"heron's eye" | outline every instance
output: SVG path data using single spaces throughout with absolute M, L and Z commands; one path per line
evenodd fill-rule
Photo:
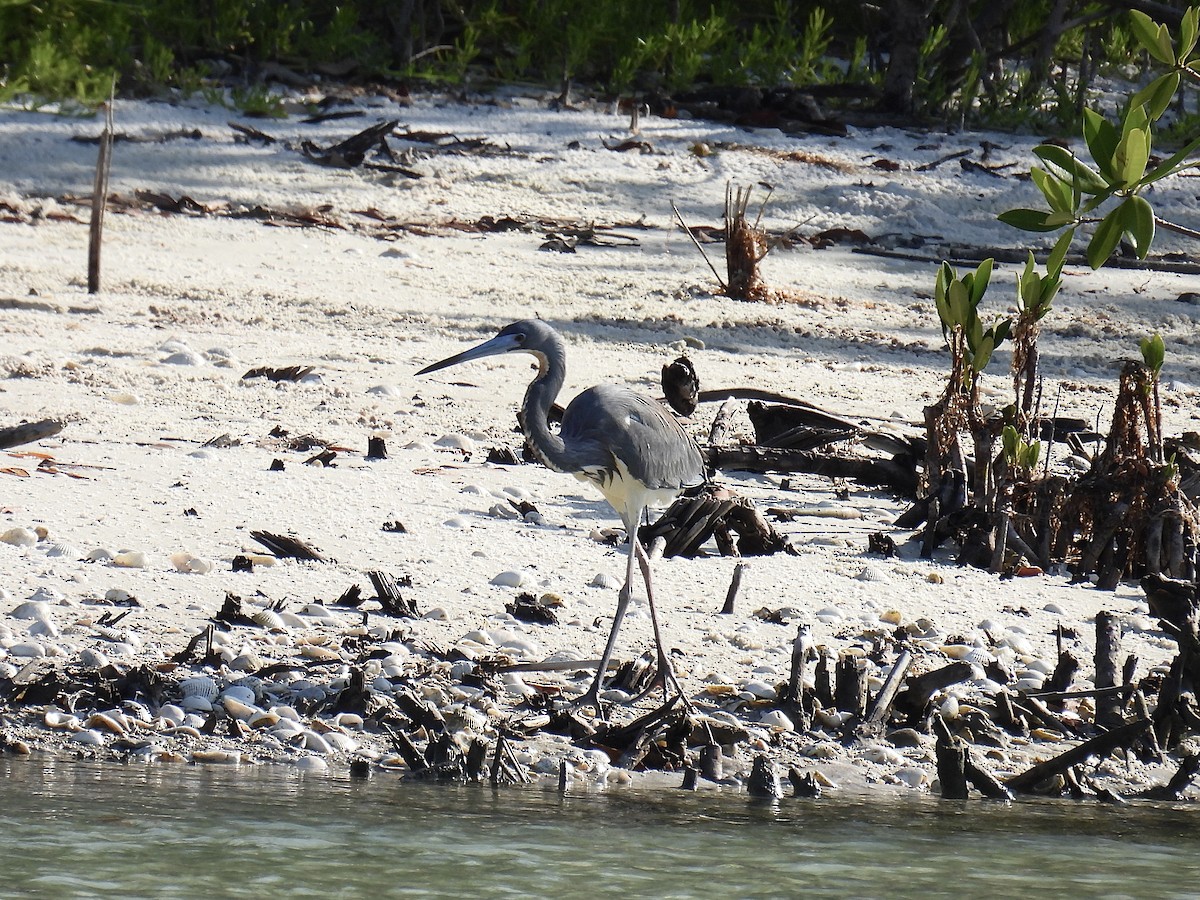
M 524 333 L 518 333 L 514 335 L 515 342 L 519 343 L 524 343 L 526 336 Z

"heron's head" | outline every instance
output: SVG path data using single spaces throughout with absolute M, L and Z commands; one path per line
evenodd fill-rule
M 415 374 L 420 375 L 485 357 L 516 352 L 526 352 L 536 357 L 542 370 L 547 366 L 547 354 L 554 348 L 561 345 L 560 339 L 551 326 L 539 320 L 524 320 L 507 325 L 494 337 L 468 350 L 427 366 Z

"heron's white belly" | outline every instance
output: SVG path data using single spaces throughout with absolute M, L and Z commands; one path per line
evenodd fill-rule
M 679 495 L 679 490 L 674 488 L 650 489 L 632 476 L 623 462 L 617 459 L 615 469 L 597 468 L 574 473 L 579 480 L 594 484 L 618 513 L 628 527 L 635 522 L 647 506 L 667 506 Z

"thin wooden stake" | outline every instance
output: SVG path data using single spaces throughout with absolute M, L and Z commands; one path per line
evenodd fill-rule
M 744 562 L 738 562 L 735 566 L 722 610 L 720 614 L 732 614 L 734 610 L 734 603 L 738 592 L 739 592 L 743 576 L 747 564 Z
M 671 206 L 681 226 L 684 228 L 685 232 L 699 251 L 720 285 L 723 292 L 727 290 L 727 286 L 703 248 L 689 227 L 684 221 L 679 211 L 673 202 Z
M 105 105 L 105 127 L 100 137 L 97 163 L 94 184 L 89 236 L 88 267 L 88 294 L 96 294 L 100 290 L 101 246 L 111 164 L 111 155 L 113 139 L 113 110 L 115 103 L 115 78 L 110 93 L 110 99 Z

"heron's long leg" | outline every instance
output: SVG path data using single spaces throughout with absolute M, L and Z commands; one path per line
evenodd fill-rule
M 626 580 L 620 591 L 611 629 L 593 683 L 586 693 L 575 701 L 575 706 L 592 705 L 600 712 L 599 694 L 615 645 L 621 624 L 631 598 L 634 569 L 635 547 L 640 547 L 635 537 L 631 542 L 627 560 Z
M 635 553 L 644 580 L 656 644 L 658 662 L 659 678 L 661 678 L 665 701 L 669 700 L 669 688 L 673 687 L 680 697 L 685 697 L 674 673 L 672 665 L 666 653 L 662 638 L 653 596 L 650 560 L 646 551 L 638 541 L 634 541 Z

